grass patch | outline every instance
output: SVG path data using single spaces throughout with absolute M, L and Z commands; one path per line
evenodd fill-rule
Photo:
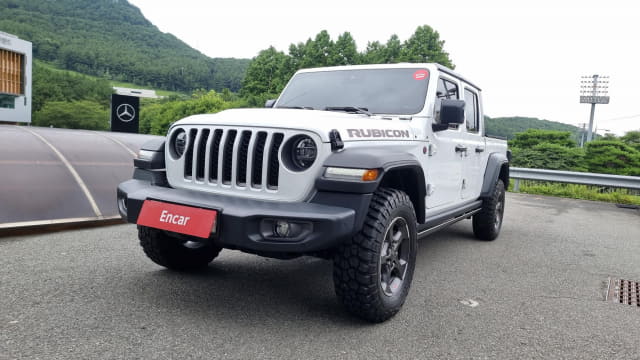
M 525 180 L 520 180 L 520 193 L 561 197 L 588 200 L 608 202 L 619 204 L 636 205 L 640 205 L 640 192 L 636 190 L 623 189 L 586 185 L 558 183 L 541 181 Z M 511 178 L 509 189 L 513 192 L 515 180 Z

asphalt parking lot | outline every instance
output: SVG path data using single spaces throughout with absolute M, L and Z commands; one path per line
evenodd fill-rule
M 284 262 L 226 250 L 203 272 L 195 274 L 174 273 L 153 264 L 137 245 L 135 225 L 122 225 L 38 235 L 0 238 L 0 359 L 186 358 L 281 359 L 332 358 L 386 358 L 390 359 L 471 358 L 507 359 L 524 358 L 640 358 L 640 308 L 604 301 L 609 276 L 640 281 L 640 210 L 621 209 L 611 204 L 515 194 L 508 194 L 503 234 L 493 243 L 473 240 L 470 221 L 464 221 L 420 241 L 417 267 L 409 299 L 398 316 L 383 324 L 371 325 L 348 316 L 334 297 L 330 262 L 307 257 Z

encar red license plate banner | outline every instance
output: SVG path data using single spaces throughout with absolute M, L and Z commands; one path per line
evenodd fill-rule
M 145 200 L 136 224 L 140 225 L 160 229 L 203 238 L 209 238 L 210 234 L 215 230 L 218 212 L 215 210 L 211 210 L 172 204 L 151 200 Z

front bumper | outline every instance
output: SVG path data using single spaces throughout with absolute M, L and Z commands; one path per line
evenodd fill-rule
M 133 179 L 122 183 L 118 186 L 118 207 L 121 217 L 131 223 L 136 223 L 143 204 L 147 199 L 201 208 L 219 210 L 217 233 L 211 235 L 210 240 L 223 247 L 253 252 L 298 253 L 311 253 L 333 248 L 356 231 L 357 226 L 356 211 L 352 208 L 310 202 L 290 203 L 283 203 L 268 201 L 261 201 L 152 185 L 149 181 Z M 304 225 L 304 229 L 299 236 L 290 238 L 280 238 L 273 236 L 270 226 L 276 220 L 290 221 Z M 363 196 L 360 206 L 368 205 L 369 196 Z

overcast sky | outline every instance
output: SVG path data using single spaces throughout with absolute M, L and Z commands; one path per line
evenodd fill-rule
M 535 117 L 577 125 L 589 121 L 590 104 L 579 104 L 580 76 L 597 74 L 610 76 L 610 105 L 597 105 L 595 121 L 600 133 L 607 129 L 620 135 L 626 131 L 640 129 L 640 46 L 640 0 L 526 1 L 515 1 L 481 0 L 432 1 L 388 0 L 347 1 L 329 0 L 308 2 L 302 1 L 235 0 L 231 2 L 200 0 L 128 0 L 141 9 L 144 15 L 162 31 L 171 33 L 208 56 L 221 57 L 251 58 L 270 45 L 287 53 L 290 43 L 304 42 L 325 28 L 334 39 L 347 30 L 356 40 L 359 52 L 364 50 L 368 41 L 386 42 L 392 34 L 397 34 L 403 42 L 421 25 L 427 24 L 437 30 L 458 71 L 482 88 L 486 114 L 493 117 L 517 115 Z

